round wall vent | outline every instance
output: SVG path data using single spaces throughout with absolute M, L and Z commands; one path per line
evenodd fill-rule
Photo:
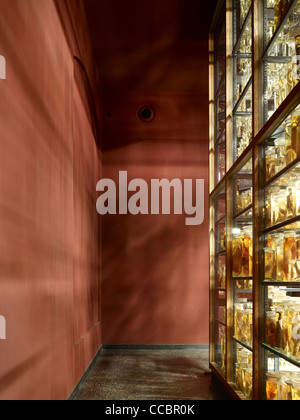
M 142 106 L 138 111 L 138 117 L 140 121 L 145 122 L 152 122 L 155 118 L 155 112 L 152 107 L 148 106 Z

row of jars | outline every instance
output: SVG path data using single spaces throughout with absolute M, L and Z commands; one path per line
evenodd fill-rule
M 285 122 L 284 126 L 285 132 L 285 136 L 277 139 L 274 142 L 274 146 L 267 148 L 265 153 L 266 157 L 266 182 L 270 179 L 292 162 L 300 155 L 300 111 L 296 110 Z
M 253 303 L 247 299 L 239 298 L 234 306 L 234 335 L 236 339 L 252 347 L 253 339 Z
M 266 328 L 266 344 L 275 349 L 279 350 L 295 360 L 300 360 L 300 298 L 286 296 L 286 292 L 282 291 L 282 294 L 270 295 L 269 297 L 271 301 L 270 309 L 267 313 Z
M 289 401 L 300 400 L 300 374 L 295 372 L 285 371 L 281 371 L 277 372 L 271 372 L 267 373 L 266 384 L 266 394 L 267 400 L 271 401 L 278 400 L 285 401 Z
M 237 143 L 237 157 L 241 156 L 245 150 L 246 150 L 250 143 L 252 139 L 252 118 L 251 116 L 239 117 L 241 116 L 237 117 L 236 116 L 236 121 Z
M 290 180 L 287 184 L 287 188 L 276 187 L 272 187 L 267 191 L 266 204 L 266 226 L 269 227 L 286 221 L 290 219 L 300 215 L 300 182 L 299 178 L 291 177 L 290 176 Z
M 252 226 L 245 226 L 242 230 L 238 229 L 233 235 L 232 244 L 232 273 L 233 277 L 252 277 L 253 273 L 253 230 Z
M 300 281 L 300 236 L 299 232 L 292 231 L 288 231 L 283 234 L 279 233 L 272 234 L 268 236 L 268 244 L 269 246 L 264 249 L 264 276 L 265 280 L 272 281 L 297 282 Z
M 249 206 L 252 205 L 252 200 L 253 190 L 254 189 L 250 188 L 246 190 L 242 192 L 241 193 L 238 189 L 237 194 L 237 213 L 239 213 L 241 212 Z
M 243 393 L 247 398 L 252 399 L 252 377 L 253 373 L 252 364 L 252 356 L 251 352 L 250 352 L 245 349 L 237 349 L 237 361 L 235 365 L 235 377 L 236 385 L 237 389 Z

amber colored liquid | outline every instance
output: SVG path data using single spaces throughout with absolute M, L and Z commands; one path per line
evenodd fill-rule
M 287 191 L 287 216 L 288 218 L 295 217 L 296 215 L 296 196 L 295 196 L 293 188 L 288 188 Z
M 289 347 L 290 339 L 289 322 L 287 310 L 284 310 L 282 317 L 282 351 L 289 355 L 290 351 L 290 345 Z
M 295 260 L 297 255 L 297 247 L 296 238 L 290 237 L 286 237 L 288 238 L 284 238 L 284 251 L 283 272 L 283 279 L 284 281 L 288 281 L 289 267 L 289 261 L 291 260 Z
M 279 202 L 278 203 L 274 203 L 275 207 L 275 224 L 283 222 L 286 220 L 287 212 L 286 199 L 281 198 Z
M 283 16 L 283 0 L 275 0 L 274 5 L 274 14 L 275 28 L 277 28 L 278 27 Z
M 298 400 L 300 400 L 300 388 L 293 388 L 292 393 L 292 399 L 293 401 Z
M 294 144 L 293 146 L 292 137 L 292 124 L 287 124 L 285 129 L 286 147 L 286 163 L 287 165 L 294 161 L 297 157 L 296 149 L 296 145 Z
M 250 237 L 249 244 L 249 276 L 253 277 L 253 241 Z
M 276 326 L 274 320 L 272 320 L 269 318 L 267 318 L 266 329 L 266 343 L 270 346 L 274 348 L 276 343 Z
M 248 235 L 244 235 L 243 237 L 242 246 L 242 276 L 250 276 L 250 241 L 252 242 L 249 236 Z
M 292 146 L 292 148 L 296 153 L 298 157 L 300 154 L 300 128 L 299 119 L 300 117 L 297 116 L 292 118 L 291 140 Z
M 236 370 L 236 384 L 238 389 L 241 390 L 242 390 L 243 386 L 242 375 L 241 369 L 239 368 L 237 369 Z
M 265 279 L 270 280 L 274 280 L 275 275 L 275 258 L 274 253 L 268 252 L 266 252 L 265 255 Z
M 272 383 L 274 382 L 267 381 L 266 386 L 266 388 L 267 400 L 271 400 L 272 401 L 277 400 L 277 383 Z
M 300 238 L 298 239 L 297 240 L 297 259 L 300 259 Z
M 280 350 L 282 347 L 282 334 L 283 336 L 282 329 L 282 314 L 279 312 L 276 313 L 275 336 L 275 347 L 279 348 Z
M 284 261 L 283 254 L 283 248 L 281 247 L 277 247 L 276 262 L 276 280 L 283 280 L 283 259 Z
M 243 313 L 241 310 L 237 310 L 235 313 L 235 336 L 237 339 L 242 341 L 242 325 Z
M 269 161 L 269 174 L 268 179 L 270 179 L 274 176 L 276 175 L 276 159 L 274 158 L 270 158 Z
M 266 226 L 269 227 L 272 225 L 272 212 L 271 208 L 270 197 L 266 202 Z
M 242 242 L 240 238 L 234 238 L 232 242 L 232 250 L 233 272 L 233 276 L 236 277 L 240 276 L 242 272 Z

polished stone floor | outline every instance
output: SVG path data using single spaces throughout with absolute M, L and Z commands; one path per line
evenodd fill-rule
M 195 349 L 172 350 L 133 350 L 115 349 L 113 350 L 103 350 L 98 356 L 93 366 L 79 387 L 76 394 L 71 397 L 75 400 L 225 400 L 230 398 L 209 372 L 208 351 Z

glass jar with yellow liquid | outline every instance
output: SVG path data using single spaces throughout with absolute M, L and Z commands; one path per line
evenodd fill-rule
M 238 277 L 242 275 L 242 247 L 243 249 L 242 239 L 240 233 L 235 233 L 233 234 L 232 245 L 232 273 L 233 277 Z
M 252 377 L 253 373 L 252 369 L 248 367 L 245 372 L 245 388 L 244 393 L 250 400 L 252 397 Z
M 266 151 L 266 155 L 265 159 L 266 163 L 266 182 L 270 180 L 272 177 L 276 175 L 276 153 L 274 148 L 273 147 L 269 147 Z M 284 154 L 284 158 L 285 160 L 285 156 Z
M 283 306 L 277 306 L 275 312 L 275 348 L 281 349 L 282 347 L 282 322 L 283 310 Z
M 276 235 L 275 236 L 275 250 L 276 270 L 276 274 L 275 278 L 278 282 L 283 280 L 283 269 L 284 249 L 284 235 L 280 234 Z
M 267 400 L 272 401 L 277 400 L 278 398 L 278 380 L 279 374 L 275 372 L 268 372 L 266 376 L 266 392 Z
M 246 226 L 248 227 L 244 227 L 243 231 L 242 242 L 242 276 L 248 277 L 250 276 L 251 277 L 253 273 L 253 230 L 252 226 Z
M 294 161 L 297 157 L 297 153 L 295 141 L 295 135 L 293 139 L 292 138 L 292 118 L 288 117 L 286 121 L 285 130 L 286 150 L 286 164 L 288 165 Z
M 300 305 L 295 305 L 294 307 L 289 309 L 289 319 L 291 323 L 291 331 L 290 329 L 291 335 L 290 344 L 292 356 L 298 360 L 300 357 Z
M 293 381 L 290 379 L 285 381 L 286 385 L 286 400 L 288 401 L 292 401 L 293 399 Z
M 295 150 L 297 158 L 298 157 L 300 156 L 300 111 L 296 110 L 292 115 L 291 122 L 291 141 L 293 150 Z M 299 39 L 300 41 L 300 37 L 298 37 Z M 300 44 L 299 42 L 299 46 L 300 48 Z
M 247 309 L 244 309 L 242 317 L 242 334 L 241 341 L 251 346 L 252 346 L 251 334 L 250 329 L 250 324 L 252 327 L 252 309 L 249 308 L 247 304 Z
M 244 308 L 244 304 L 242 303 L 238 303 L 233 306 L 235 306 L 234 325 L 235 326 L 234 331 L 234 335 L 238 340 L 242 341 L 243 336 L 242 332 L 243 314 Z
M 292 218 L 296 216 L 297 214 L 297 193 L 295 185 L 296 181 L 294 177 L 293 179 L 291 179 L 287 186 L 286 191 L 286 198 L 287 218 Z
M 243 379 L 241 365 L 240 363 L 236 363 L 235 367 L 236 379 L 236 385 L 238 389 L 238 390 L 242 391 L 243 387 Z
M 292 399 L 293 401 L 300 400 L 300 380 L 292 380 L 293 387 L 292 390 Z
M 270 227 L 272 224 L 272 195 L 271 190 L 268 190 L 266 193 L 265 210 L 266 227 Z
M 276 157 L 275 168 L 275 173 L 277 173 L 284 169 L 286 165 L 286 151 L 285 138 L 279 138 L 275 140 L 275 153 Z
M 297 237 L 295 232 L 293 231 L 289 231 L 284 234 L 284 249 L 283 270 L 283 281 L 289 281 L 289 265 L 291 260 L 294 261 L 297 259 Z
M 271 311 L 269 311 L 268 313 L 267 311 L 266 330 L 266 344 L 270 346 L 271 347 L 275 348 L 276 344 L 276 316 L 275 312 Z
M 287 218 L 286 196 L 286 192 L 285 189 L 281 189 L 280 187 L 276 187 L 272 189 L 271 199 L 272 217 L 272 224 L 278 224 L 284 222 Z
M 281 350 L 288 355 L 292 354 L 291 353 L 291 314 L 290 310 L 293 305 L 292 303 L 287 301 L 283 304 L 282 323 L 282 345 Z
M 264 273 L 265 280 L 276 280 L 276 273 L 275 254 L 274 249 L 270 247 L 266 247 L 264 250 L 264 263 L 265 275 Z
M 290 381 L 292 376 L 292 372 L 286 371 L 280 371 L 278 377 L 278 400 L 283 401 L 287 401 L 288 399 L 288 387 L 286 381 Z

